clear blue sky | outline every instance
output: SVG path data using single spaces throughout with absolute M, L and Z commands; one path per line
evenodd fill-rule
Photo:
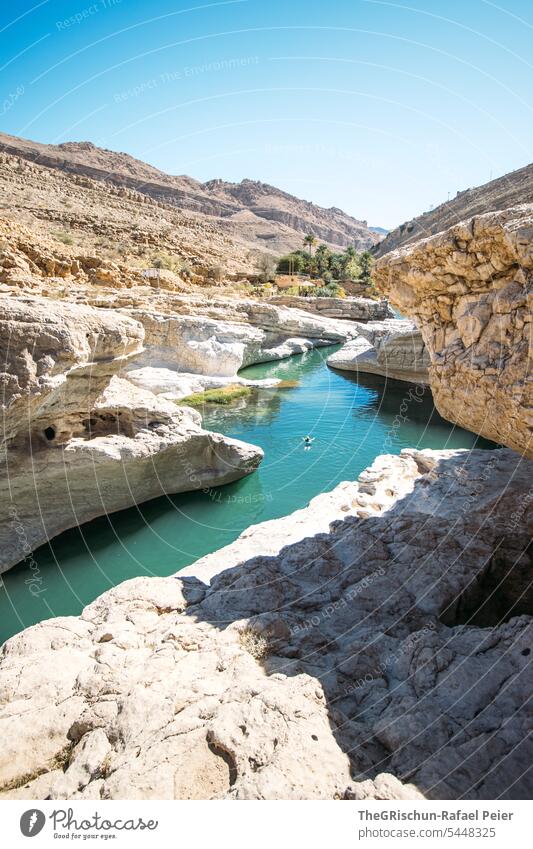
M 246 177 L 266 181 L 324 206 L 338 206 L 374 225 L 392 227 L 463 189 L 531 162 L 533 128 L 533 5 L 529 0 L 407 0 L 398 3 L 373 0 L 241 0 L 213 3 L 183 0 L 16 0 L 3 3 L 0 13 L 0 126 L 3 131 L 44 142 L 86 139 L 114 150 L 124 150 L 171 173 L 236 181 Z

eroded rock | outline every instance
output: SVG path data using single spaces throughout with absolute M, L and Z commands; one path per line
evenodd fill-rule
M 0 530 L 0 571 L 10 568 L 40 545 L 70 527 L 161 495 L 228 483 L 256 469 L 264 453 L 257 447 L 202 430 L 200 414 L 188 408 L 180 408 L 118 377 L 128 361 L 143 350 L 144 327 L 125 315 L 35 298 L 3 298 L 1 331 L 3 444 L 0 495 L 4 507 Z
M 520 596 L 519 573 L 530 573 L 530 516 L 526 511 L 518 529 L 513 517 L 528 496 L 533 465 L 509 451 L 404 451 L 401 457 L 380 457 L 355 484 L 345 484 L 291 517 L 248 529 L 238 541 L 205 559 L 175 578 L 138 578 L 110 590 L 86 608 L 82 616 L 44 621 L 7 641 L 0 662 L 0 728 L 5 742 L 0 759 L 2 796 L 21 798 L 421 798 L 530 798 L 532 790 L 528 695 L 532 611 Z M 508 600 L 506 611 L 482 590 L 497 551 L 505 562 L 497 565 Z M 476 623 L 476 609 L 486 616 L 482 626 Z M 472 590 L 481 587 L 476 604 Z
M 444 232 L 390 253 L 377 262 L 374 272 L 378 287 L 418 324 L 430 356 L 430 381 L 436 405 L 442 416 L 490 439 L 508 446 L 529 457 L 533 457 L 533 394 L 530 370 L 532 347 L 532 302 L 531 281 L 533 266 L 533 205 L 523 205 L 513 209 L 481 215 L 456 225 Z
M 429 357 L 420 332 L 411 321 L 390 320 L 381 322 L 370 322 L 366 328 L 361 328 L 361 335 L 347 342 L 343 347 L 328 358 L 328 365 L 336 369 L 381 375 L 387 378 L 426 385 L 429 383 Z

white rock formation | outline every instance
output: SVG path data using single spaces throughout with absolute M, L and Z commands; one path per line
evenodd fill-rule
M 240 310 L 235 310 L 235 304 L 228 300 L 227 311 L 234 310 L 240 320 L 227 320 L 200 315 L 183 315 L 170 312 L 148 312 L 142 309 L 128 310 L 128 314 L 143 324 L 145 331 L 145 350 L 142 356 L 136 358 L 136 367 L 165 367 L 188 373 L 233 378 L 241 368 L 254 363 L 279 360 L 315 347 L 337 343 L 356 336 L 357 330 L 352 323 L 312 316 L 305 312 L 277 307 L 257 302 L 236 302 Z
M 523 523 L 533 465 L 509 451 L 407 451 L 400 457 L 382 457 L 353 484 L 344 485 L 297 514 L 295 525 L 284 519 L 248 530 L 239 541 L 195 565 L 199 576 L 129 580 L 98 598 L 81 616 L 45 621 L 8 640 L 0 658 L 0 778 L 3 798 L 293 798 L 472 798 L 530 798 L 532 790 L 528 671 L 531 637 L 530 555 L 525 551 L 532 532 Z
M 234 384 L 269 387 L 275 386 L 276 380 L 248 381 L 237 374 L 241 368 L 256 363 L 280 360 L 305 352 L 315 347 L 329 345 L 357 336 L 357 330 L 353 323 L 336 321 L 326 318 L 315 318 L 304 312 L 255 302 L 239 301 L 227 301 L 227 311 L 238 317 L 239 321 L 228 321 L 203 315 L 184 315 L 173 312 L 148 312 L 144 309 L 128 310 L 128 314 L 141 322 L 145 330 L 144 351 L 136 356 L 128 368 L 127 378 L 137 386 L 170 399 L 178 399 L 194 392 Z
M 195 374 L 178 371 L 168 368 L 145 366 L 137 368 L 130 368 L 127 372 L 127 380 L 138 387 L 149 391 L 164 398 L 177 400 L 194 393 L 202 392 L 209 389 L 221 388 L 230 384 L 261 388 L 273 388 L 280 383 L 280 379 L 249 380 L 237 375 L 230 377 Z
M 0 528 L 0 572 L 11 567 L 37 547 L 64 530 L 100 516 L 161 495 L 223 484 L 234 480 L 254 470 L 263 456 L 261 449 L 202 430 L 200 414 L 188 408 L 180 408 L 115 376 L 129 358 L 142 351 L 143 326 L 122 315 L 37 298 L 3 299 L 0 336 L 2 347 L 3 452 L 0 479 L 0 499 L 4 507 Z
M 287 306 L 326 317 L 351 321 L 382 321 L 395 317 L 393 312 L 386 299 L 378 300 L 362 297 L 347 297 L 343 298 L 327 297 L 313 297 L 285 296 L 281 295 L 271 299 L 272 304 L 282 306 Z
M 328 358 L 328 365 L 337 369 L 357 372 L 378 374 L 388 378 L 427 385 L 429 381 L 429 357 L 420 332 L 411 321 L 392 320 L 381 322 L 371 322 L 365 326 L 356 325 L 362 334 L 355 339 L 348 341 L 343 347 Z

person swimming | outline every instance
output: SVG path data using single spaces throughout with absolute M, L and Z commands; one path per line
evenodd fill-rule
M 311 437 L 308 435 L 304 437 L 303 436 L 304 448 L 306 450 L 310 449 L 311 445 L 311 444 L 314 440 L 314 437 Z

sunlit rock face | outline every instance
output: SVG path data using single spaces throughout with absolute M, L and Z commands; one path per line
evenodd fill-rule
M 264 455 L 259 448 L 203 430 L 200 415 L 188 407 L 179 407 L 119 377 L 126 365 L 143 351 L 144 330 L 141 324 L 120 313 L 39 298 L 2 298 L 0 327 L 2 444 L 0 475 L 0 500 L 3 506 L 0 522 L 0 572 L 7 570 L 58 533 L 103 515 L 161 495 L 228 483 L 254 470 Z
M 430 380 L 437 408 L 445 418 L 532 457 L 533 397 L 531 375 L 532 331 L 533 205 L 523 205 L 512 209 L 481 215 L 452 227 L 444 232 L 386 255 L 375 266 L 377 286 L 405 313 L 414 318 L 420 328 L 431 359 Z
M 390 379 L 426 385 L 429 381 L 429 356 L 420 332 L 412 321 L 389 319 L 384 321 L 369 322 L 365 325 L 356 323 L 361 335 L 347 343 L 328 358 L 327 362 L 330 367 L 340 370 L 377 374 Z

